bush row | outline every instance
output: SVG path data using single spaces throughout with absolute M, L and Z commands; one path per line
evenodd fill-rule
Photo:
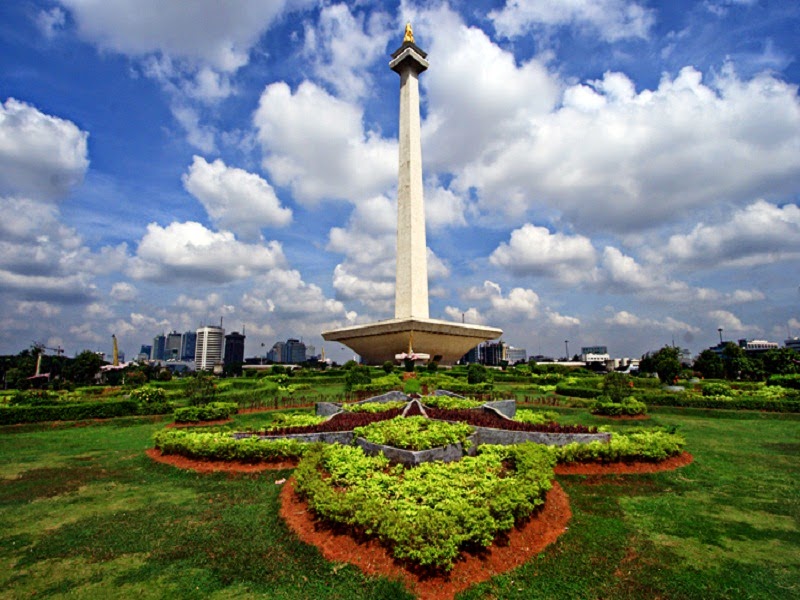
M 560 395 L 572 397 L 592 399 L 596 398 L 602 394 L 601 390 L 595 387 L 585 387 L 563 383 L 559 383 L 556 387 L 556 393 Z
M 770 376 L 767 382 L 767 386 L 780 386 L 797 390 L 800 390 L 800 374 L 790 374 L 788 375 L 774 375 Z
M 212 402 L 205 405 L 184 407 L 176 409 L 174 413 L 174 419 L 176 423 L 180 423 L 210 421 L 227 419 L 238 412 L 238 404 L 226 402 Z
M 684 438 L 678 434 L 656 430 L 652 431 L 631 432 L 626 434 L 613 434 L 610 442 L 606 443 L 596 441 L 585 444 L 573 443 L 559 447 L 553 446 L 549 447 L 559 463 L 584 462 L 603 462 L 636 461 L 641 460 L 657 462 L 680 454 L 684 451 L 685 442 Z
M 181 429 L 166 429 L 154 434 L 155 447 L 161 450 L 163 454 L 175 454 L 199 460 L 218 460 L 227 461 L 234 460 L 246 462 L 276 461 L 301 457 L 309 447 L 309 444 L 304 444 L 297 441 L 284 439 L 265 440 L 255 437 L 235 439 L 229 433 L 197 432 Z
M 104 402 L 90 402 L 42 406 L 18 406 L 0 407 L 0 425 L 4 425 L 50 421 L 59 421 L 108 418 L 137 415 L 156 414 L 164 414 L 172 411 L 172 406 L 169 402 L 154 403 L 147 405 L 141 405 L 133 400 L 111 400 Z
M 754 410 L 759 410 L 779 412 L 800 412 L 800 399 L 794 398 L 765 398 L 742 396 L 733 397 L 725 396 L 699 396 L 683 393 L 659 393 L 642 395 L 642 400 L 652 406 L 665 406 L 695 408 Z

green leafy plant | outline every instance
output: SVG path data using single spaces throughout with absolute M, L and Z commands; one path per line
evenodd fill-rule
M 559 415 L 554 412 L 538 412 L 530 410 L 519 410 L 514 417 L 514 420 L 525 423 L 535 424 L 536 425 L 556 422 Z
M 630 416 L 643 415 L 647 413 L 647 407 L 645 403 L 638 401 L 635 397 L 631 396 L 625 398 L 618 402 L 612 401 L 606 396 L 600 396 L 590 410 L 594 414 L 609 416 Z
M 368 425 L 354 429 L 355 435 L 376 444 L 386 445 L 409 450 L 424 450 L 456 443 L 465 443 L 468 436 L 472 434 L 474 430 L 471 426 L 463 423 L 450 423 L 442 421 L 436 421 L 420 416 L 412 417 L 397 417 L 393 419 L 372 423 Z
M 468 409 L 480 407 L 483 403 L 474 399 L 451 396 L 426 396 L 421 399 L 421 402 L 426 406 L 444 409 Z
M 375 413 L 402 408 L 406 405 L 406 401 L 391 401 L 387 402 L 367 402 L 343 404 L 342 409 L 348 412 L 360 412 Z
M 174 420 L 178 423 L 210 421 L 227 419 L 238 411 L 238 404 L 234 403 L 218 402 L 212 402 L 207 404 L 199 406 L 193 406 L 176 409 L 174 413 Z
M 165 429 L 155 434 L 154 439 L 155 446 L 165 454 L 175 454 L 195 459 L 252 462 L 271 461 L 298 458 L 306 452 L 309 445 L 294 440 L 279 438 L 272 440 L 263 440 L 256 436 L 237 439 L 228 433 L 214 432 L 198 432 L 185 429 Z

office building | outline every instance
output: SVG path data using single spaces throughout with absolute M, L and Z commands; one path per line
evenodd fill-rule
M 195 357 L 197 335 L 196 332 L 189 331 L 182 333 L 181 340 L 181 348 L 180 352 L 181 360 L 186 361 L 194 361 Z
M 240 364 L 244 363 L 244 353 L 245 335 L 233 331 L 232 333 L 225 335 L 224 365 Z
M 222 363 L 224 344 L 224 328 L 216 326 L 205 326 L 197 329 L 196 334 L 195 365 L 197 370 L 212 370 L 214 366 Z
M 182 336 L 183 335 L 174 330 L 167 335 L 165 341 L 164 360 L 170 360 L 174 361 L 181 359 L 181 348 Z
M 154 337 L 153 342 L 150 358 L 152 360 L 165 360 L 166 338 L 165 334 L 160 334 Z

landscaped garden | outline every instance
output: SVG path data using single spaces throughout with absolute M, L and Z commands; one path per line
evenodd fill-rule
M 592 414 L 596 396 L 610 393 L 594 375 L 565 375 L 542 382 L 529 373 L 525 382 L 495 382 L 495 396 L 522 399 L 509 431 L 609 431 L 612 440 L 547 448 L 533 443 L 505 446 L 477 443 L 461 461 L 406 467 L 363 453 L 358 446 L 306 444 L 280 435 L 325 425 L 309 408 L 247 413 L 241 392 L 267 383 L 254 378 L 224 381 L 203 401 L 189 401 L 178 381 L 162 385 L 163 395 L 138 392 L 139 415 L 87 421 L 6 426 L 0 430 L 0 508 L 0 597 L 75 596 L 338 598 L 458 597 L 463 598 L 634 598 L 662 596 L 672 598 L 791 597 L 800 591 L 800 495 L 796 482 L 800 469 L 800 416 L 789 413 L 659 407 L 651 402 L 645 421 Z M 395 427 L 401 404 L 346 411 L 341 431 L 356 429 L 365 439 L 413 447 L 452 442 L 466 445 L 491 417 L 458 399 L 426 403 L 428 416 L 464 423 L 450 428 L 423 424 L 411 429 Z M 773 385 L 741 390 L 728 382 L 687 383 L 683 395 L 705 399 L 730 394 L 738 408 Z M 146 455 L 154 446 L 193 465 L 235 461 L 251 471 L 202 473 L 155 462 Z M 646 474 L 607 467 L 635 460 L 655 464 L 686 449 L 695 460 L 674 470 Z M 339 400 L 329 382 L 324 399 L 313 387 L 293 391 L 306 401 L 288 401 L 276 390 L 260 407 L 309 405 L 308 398 Z M 383 571 L 351 566 L 345 557 L 378 547 L 388 568 Z M 148 416 L 141 407 L 161 402 L 196 410 Z M 556 385 L 597 391 L 591 398 L 554 394 Z M 662 391 L 637 378 L 630 396 L 642 397 Z M 598 464 L 596 475 L 574 475 L 567 464 Z M 473 573 L 488 565 L 498 574 L 481 584 Z M 317 518 L 305 526 L 294 523 L 286 511 Z M 458 373 L 430 373 L 426 387 L 434 388 L 434 378 L 458 378 Z M 791 408 L 797 397 L 783 391 L 778 401 Z M 326 535 L 337 553 L 312 536 Z M 166 427 L 188 419 L 195 427 Z M 538 538 L 543 547 L 528 550 Z M 235 440 L 234 430 L 249 434 Z M 242 408 L 233 415 L 230 402 Z M 348 399 L 360 397 L 352 387 Z

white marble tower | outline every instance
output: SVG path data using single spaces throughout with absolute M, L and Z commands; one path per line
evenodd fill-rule
M 428 319 L 429 313 L 427 262 L 427 252 L 423 190 L 418 75 L 428 68 L 426 54 L 414 44 L 413 35 L 407 35 L 411 28 L 407 28 L 407 34 L 403 44 L 393 55 L 389 67 L 400 75 L 399 132 L 399 145 L 397 249 L 395 319 L 416 318 Z
M 322 332 L 323 339 L 344 344 L 360 355 L 364 363 L 381 364 L 413 349 L 417 355 L 427 355 L 433 360 L 442 364 L 452 364 L 481 342 L 499 337 L 503 331 L 499 329 L 475 324 L 455 323 L 429 318 L 427 266 L 427 251 L 423 194 L 418 75 L 428 68 L 427 55 L 415 44 L 411 27 L 407 25 L 403 44 L 393 55 L 389 67 L 400 75 L 397 265 L 396 272 L 395 315 L 393 319 Z

